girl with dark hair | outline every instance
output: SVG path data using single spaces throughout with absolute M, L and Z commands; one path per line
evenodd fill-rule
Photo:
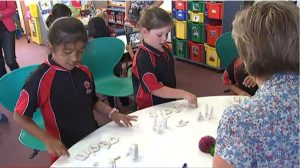
M 111 36 L 110 31 L 104 19 L 100 17 L 94 17 L 89 19 L 87 27 L 88 33 L 89 38 L 94 38 L 107 37 Z
M 61 17 L 67 17 L 72 15 L 72 13 L 69 7 L 64 4 L 60 3 L 58 3 L 53 6 L 51 14 L 47 17 L 46 24 L 47 27 L 49 28 L 53 22 L 57 19 Z
M 136 120 L 136 116 L 127 116 L 120 113 L 116 108 L 112 108 L 101 101 L 96 95 L 95 90 L 95 86 L 92 75 L 88 68 L 80 63 L 80 59 L 85 46 L 88 41 L 86 31 L 82 23 L 77 19 L 70 17 L 65 17 L 59 19 L 53 23 L 48 32 L 48 36 L 51 55 L 46 62 L 40 65 L 27 79 L 15 108 L 14 119 L 22 128 L 41 140 L 45 145 L 51 157 L 52 163 L 60 156 L 69 155 L 67 149 L 83 138 L 97 129 L 98 125 L 94 117 L 93 111 L 100 112 L 105 114 L 120 126 L 131 127 L 131 122 Z M 44 119 L 46 131 L 37 126 L 31 119 L 37 108 L 40 108 Z

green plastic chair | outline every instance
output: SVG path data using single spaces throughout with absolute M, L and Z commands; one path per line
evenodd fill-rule
M 220 58 L 221 66 L 222 69 L 226 69 L 227 67 L 231 62 L 234 58 L 238 56 L 238 52 L 237 51 L 236 46 L 232 37 L 231 32 L 227 32 L 225 33 L 224 33 L 217 39 L 216 44 L 216 50 L 219 57 Z
M 127 77 L 117 77 L 114 73 L 114 68 L 120 61 L 123 55 L 125 46 L 123 42 L 119 39 L 112 37 L 104 37 L 100 38 L 97 38 L 89 42 L 86 47 L 83 53 L 81 62 L 89 68 L 93 75 L 96 87 L 96 92 L 104 95 L 118 97 L 124 97 L 129 96 L 133 94 L 133 88 L 131 76 L 131 72 Z
M 3 106 L 8 110 L 11 112 L 14 112 L 14 108 L 19 97 L 22 88 L 26 80 L 30 73 L 38 67 L 38 65 L 32 65 L 26 67 L 20 68 L 8 73 L 1 78 L 0 79 L 0 101 Z M 42 142 L 27 132 L 21 129 L 21 131 L 19 137 L 19 141 L 25 146 L 34 150 L 34 152 L 30 158 L 33 158 L 38 152 L 39 151 L 44 151 L 47 149 L 46 148 Z M 33 121 L 39 126 L 44 129 L 45 129 L 44 122 L 42 115 L 39 109 L 34 113 L 33 117 Z

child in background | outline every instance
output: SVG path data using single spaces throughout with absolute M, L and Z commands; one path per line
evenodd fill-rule
M 72 13 L 69 7 L 64 4 L 60 3 L 57 3 L 53 6 L 51 14 L 47 17 L 46 22 L 46 26 L 49 28 L 53 22 L 57 19 L 61 17 L 67 17 L 72 15 Z
M 173 25 L 172 19 L 167 12 L 162 9 L 154 6 L 153 8 L 145 9 L 138 23 L 140 27 L 141 36 L 143 37 L 143 41 L 138 50 L 133 61 L 132 74 L 133 82 L 135 99 L 138 109 L 142 109 L 151 106 L 175 100 L 177 98 L 185 98 L 192 106 L 197 106 L 197 97 L 191 93 L 180 89 L 176 89 L 176 81 L 174 69 L 174 62 L 172 54 L 170 50 L 166 44 L 167 36 Z
M 116 35 L 115 32 L 113 28 L 109 26 L 108 22 L 109 20 L 108 21 L 108 16 L 106 12 L 102 12 L 96 16 L 99 17 L 103 19 L 105 21 L 106 25 L 108 28 L 110 32 L 110 36 L 113 37 L 117 36 Z
M 229 88 L 233 94 L 237 95 L 248 96 L 253 96 L 258 88 L 257 84 L 247 72 L 245 69 L 245 67 L 240 57 L 236 57 L 228 66 L 224 72 L 223 77 L 223 82 L 224 84 L 229 86 Z
M 103 37 L 115 37 L 113 36 L 112 36 L 108 26 L 107 25 L 105 21 L 102 17 L 92 17 L 94 18 L 90 18 L 88 22 L 87 29 L 89 38 L 91 39 Z
M 130 121 L 136 121 L 136 116 L 127 116 L 118 112 L 118 110 L 107 105 L 100 101 L 95 92 L 95 86 L 92 75 L 88 68 L 80 63 L 81 56 L 88 39 L 85 28 L 79 20 L 71 17 L 65 17 L 57 20 L 52 24 L 48 32 L 48 36 L 51 55 L 46 62 L 40 65 L 28 78 L 22 89 L 20 96 L 15 108 L 14 119 L 22 128 L 41 140 L 45 145 L 51 157 L 52 163 L 60 156 L 69 155 L 67 149 L 98 128 L 97 122 L 94 117 L 93 111 L 104 113 L 116 123 L 120 126 L 124 126 L 128 127 L 132 125 Z M 44 119 L 46 131 L 37 126 L 31 119 L 37 108 L 40 108 Z

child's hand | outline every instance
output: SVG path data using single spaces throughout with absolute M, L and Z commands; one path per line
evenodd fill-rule
M 64 145 L 61 141 L 51 136 L 49 136 L 45 142 L 44 140 L 44 143 L 46 146 L 49 154 L 52 155 L 60 157 L 61 156 L 69 156 L 69 154 L 66 147 Z
M 137 116 L 131 116 L 122 114 L 118 112 L 116 112 L 111 115 L 111 119 L 120 126 L 132 127 L 130 126 L 132 126 L 131 121 L 137 121 Z
M 243 85 L 249 88 L 251 87 L 255 87 L 257 85 L 254 79 L 249 75 L 244 79 L 243 84 Z
M 196 108 L 197 106 L 197 96 L 191 93 L 186 91 L 185 96 L 184 94 L 184 99 L 186 99 L 191 106 Z
M 132 52 L 132 45 L 130 41 L 127 45 L 126 43 L 126 49 L 128 52 Z

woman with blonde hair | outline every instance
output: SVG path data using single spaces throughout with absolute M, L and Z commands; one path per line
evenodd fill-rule
M 237 105 L 227 108 L 224 112 L 218 128 L 218 133 L 214 158 L 213 163 L 213 167 L 299 167 L 299 60 L 299 8 L 292 3 L 285 1 L 278 1 L 274 2 L 266 1 L 261 1 L 238 13 L 233 22 L 233 27 L 232 34 L 236 44 L 239 54 L 245 65 L 247 71 L 255 80 L 259 87 L 254 96 Z

